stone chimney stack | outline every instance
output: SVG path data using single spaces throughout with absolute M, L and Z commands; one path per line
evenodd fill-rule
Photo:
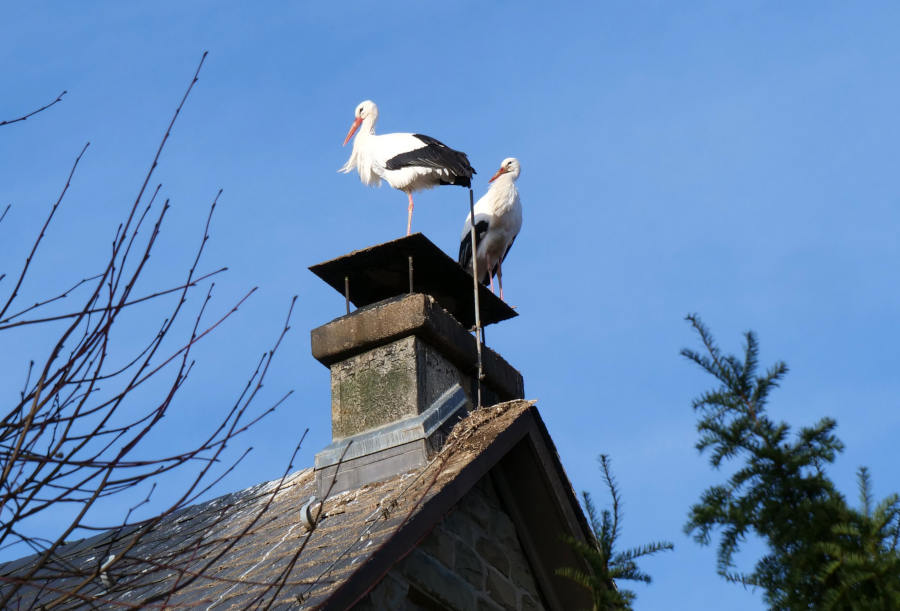
M 420 233 L 356 252 L 309 268 L 346 297 L 348 313 L 350 301 L 360 308 L 311 331 L 312 355 L 331 370 L 332 443 L 316 455 L 315 466 L 318 498 L 384 479 L 425 464 L 440 448 L 451 427 L 473 407 L 477 381 L 477 349 L 475 337 L 469 330 L 474 323 L 473 284 L 471 276 Z M 524 397 L 522 376 L 497 354 L 487 348 L 483 352 L 482 404 L 486 405 Z M 515 317 L 515 312 L 484 287 L 480 287 L 482 325 Z

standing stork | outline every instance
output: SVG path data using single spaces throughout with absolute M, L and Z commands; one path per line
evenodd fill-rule
M 375 125 L 379 110 L 374 102 L 367 100 L 360 103 L 355 110 L 355 119 L 343 144 L 347 144 L 356 132 L 350 158 L 339 171 L 347 174 L 356 168 L 364 185 L 379 186 L 383 179 L 393 188 L 406 192 L 408 196 L 408 212 L 407 235 L 411 232 L 411 221 L 414 205 L 411 193 L 441 185 L 457 185 L 470 188 L 472 175 L 476 173 L 470 164 L 466 154 L 450 148 L 436 139 L 421 134 L 401 133 L 375 135 Z
M 497 276 L 500 289 L 500 296 L 503 300 L 501 264 L 506 257 L 522 225 L 522 207 L 515 183 L 520 173 L 520 164 L 516 158 L 505 158 L 500 168 L 490 180 L 491 186 L 474 206 L 477 253 L 477 266 L 481 282 L 486 285 L 490 282 L 490 287 L 493 292 L 493 275 Z M 464 225 L 459 252 L 459 264 L 471 273 L 472 263 L 471 230 L 472 218 L 468 214 Z

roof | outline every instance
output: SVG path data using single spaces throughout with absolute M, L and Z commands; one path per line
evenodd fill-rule
M 171 605 L 210 608 L 246 608 L 303 604 L 303 608 L 346 608 L 364 596 L 398 560 L 410 552 L 479 479 L 492 472 L 513 518 L 530 561 L 562 566 L 581 562 L 559 538 L 560 529 L 583 539 L 589 530 L 533 402 L 517 400 L 475 411 L 455 427 L 442 450 L 425 467 L 385 481 L 335 495 L 311 509 L 318 519 L 311 533 L 301 522 L 301 509 L 315 492 L 314 472 L 309 469 L 172 514 L 150 528 L 135 527 L 123 532 L 111 532 L 60 547 L 53 563 L 19 591 L 20 603 L 27 607 L 48 603 L 83 580 L 85 574 L 95 575 L 111 553 L 118 557 L 103 578 L 92 578 L 63 608 L 83 605 L 85 597 L 106 606 Z M 551 607 L 566 608 L 583 594 L 562 591 L 551 566 L 535 571 Z M 35 561 L 33 556 L 0 567 L 0 573 L 9 581 Z M 517 480 L 525 469 L 530 486 L 515 486 Z

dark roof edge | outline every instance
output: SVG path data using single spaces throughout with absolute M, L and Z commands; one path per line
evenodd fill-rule
M 379 583 L 395 564 L 409 554 L 474 486 L 480 480 L 491 472 L 510 451 L 529 436 L 540 458 L 540 463 L 553 485 L 557 500 L 568 500 L 569 507 L 561 507 L 570 527 L 577 524 L 582 529 L 573 528 L 572 534 L 582 539 L 591 532 L 560 462 L 554 445 L 536 407 L 531 404 L 493 439 L 487 447 L 434 495 L 406 522 L 401 524 L 393 534 L 353 573 L 329 597 L 319 608 L 325 610 L 345 610 L 359 602 L 373 587 Z
M 432 497 L 405 523 L 400 525 L 395 533 L 376 550 L 362 566 L 350 576 L 319 608 L 326 610 L 343 610 L 349 608 L 365 596 L 389 571 L 393 566 L 411 552 L 421 540 L 429 534 L 436 523 L 440 521 L 472 487 L 496 465 L 514 445 L 527 435 L 532 420 L 529 414 L 534 410 L 533 406 L 521 414 L 503 431 L 473 460 L 468 464 L 446 485 Z
M 584 541 L 592 541 L 593 533 L 586 517 L 581 507 L 573 487 L 563 467 L 556 447 L 545 425 L 536 408 L 532 407 L 537 430 L 542 437 L 547 453 L 539 452 L 544 462 L 550 462 L 555 470 L 560 484 L 556 491 L 568 498 L 570 505 L 577 509 L 570 518 L 574 517 L 581 529 L 580 534 Z

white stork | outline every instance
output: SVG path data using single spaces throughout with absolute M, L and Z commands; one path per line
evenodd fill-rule
M 471 166 L 465 153 L 451 149 L 436 139 L 424 135 L 407 133 L 375 134 L 375 125 L 379 110 L 374 102 L 367 100 L 360 103 L 355 110 L 355 119 L 344 142 L 345 146 L 357 130 L 351 155 L 347 162 L 339 171 L 347 174 L 357 168 L 362 183 L 371 186 L 379 186 L 383 179 L 393 188 L 406 192 L 408 196 L 408 212 L 407 235 L 410 235 L 413 206 L 412 192 L 441 185 L 471 186 L 471 178 L 475 171 Z
M 491 186 L 474 206 L 477 253 L 477 265 L 481 283 L 490 285 L 493 292 L 493 276 L 497 275 L 500 288 L 500 296 L 503 300 L 501 264 L 506 257 L 522 225 L 522 207 L 515 183 L 520 173 L 520 164 L 516 158 L 505 158 L 500 168 L 490 180 Z M 463 229 L 459 252 L 459 264 L 471 273 L 472 261 L 471 234 L 471 213 L 466 219 Z

